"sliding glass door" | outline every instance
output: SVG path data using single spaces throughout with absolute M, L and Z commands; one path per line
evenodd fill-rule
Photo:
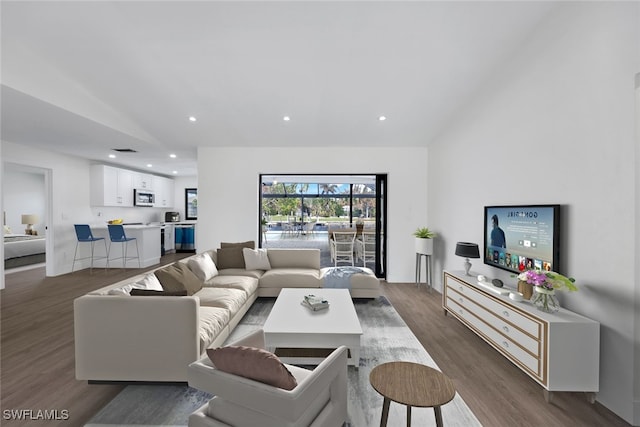
M 328 258 L 330 231 L 345 228 L 357 230 L 357 239 L 364 239 L 363 232 L 375 234 L 375 262 L 371 256 L 366 257 L 356 250 L 354 263 L 358 266 L 365 266 L 372 269 L 378 277 L 386 277 L 386 242 L 384 238 L 386 229 L 386 175 L 288 175 L 284 174 L 270 175 L 264 174 L 259 176 L 260 196 L 258 217 L 261 232 L 258 238 L 260 247 L 313 247 L 321 249 L 323 267 L 331 265 Z

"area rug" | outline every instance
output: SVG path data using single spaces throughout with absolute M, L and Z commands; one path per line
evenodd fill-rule
M 380 424 L 383 398 L 369 385 L 369 373 L 374 367 L 382 363 L 401 360 L 420 363 L 439 369 L 433 360 L 385 297 L 372 300 L 353 300 L 363 331 L 359 369 L 348 367 L 348 405 L 349 421 L 345 427 L 366 427 Z M 189 414 L 209 400 L 211 395 L 187 386 L 175 385 L 129 385 L 89 421 L 87 427 L 118 426 L 186 426 Z M 229 338 L 230 342 L 259 328 L 263 325 L 274 303 L 274 298 L 260 298 L 253 305 Z M 441 407 L 444 424 L 449 427 L 472 427 L 481 425 L 460 396 L 456 394 L 454 400 Z M 436 426 L 432 408 L 412 408 L 412 426 Z M 390 409 L 388 426 L 406 425 L 406 407 L 392 402 Z

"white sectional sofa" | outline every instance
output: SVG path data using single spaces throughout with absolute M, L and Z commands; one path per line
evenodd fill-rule
M 220 269 L 219 274 L 225 276 L 247 276 L 257 278 L 259 282 L 258 297 L 277 297 L 282 288 L 322 288 L 325 284 L 325 277 L 334 268 L 330 267 L 320 268 L 320 251 L 316 249 L 280 249 L 275 248 L 267 250 L 271 270 L 248 270 L 244 268 L 236 268 Z M 353 298 L 376 298 L 381 295 L 380 285 L 372 270 L 368 268 L 357 267 L 364 272 L 350 275 L 349 289 Z M 217 250 L 208 251 L 214 262 L 217 261 Z
M 323 288 L 325 277 L 330 269 L 320 269 L 320 251 L 316 249 L 267 249 L 269 269 L 265 270 L 234 267 L 215 269 L 215 275 L 210 271 L 204 273 L 198 263 L 206 256 L 222 267 L 216 249 L 185 258 L 170 266 L 164 266 L 96 290 L 74 300 L 76 379 L 94 381 L 129 381 L 178 382 L 187 381 L 187 365 L 204 356 L 207 347 L 220 347 L 258 297 L 276 297 L 284 287 Z M 198 286 L 178 296 L 168 295 L 165 284 L 160 285 L 156 277 L 165 277 L 160 274 L 170 268 L 200 276 Z M 370 270 L 351 275 L 349 286 L 353 298 L 377 298 L 381 293 L 379 281 Z M 129 295 L 136 292 L 148 295 Z

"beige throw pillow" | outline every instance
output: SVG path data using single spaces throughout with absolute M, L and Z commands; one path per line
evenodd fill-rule
M 150 273 L 146 275 L 145 274 L 144 278 L 137 282 L 132 288 L 153 290 L 162 291 L 163 289 L 161 284 L 157 278 L 153 273 Z
M 192 272 L 202 281 L 205 282 L 218 275 L 218 271 L 215 264 L 212 259 L 208 253 L 203 253 L 193 257 L 189 259 L 187 263 Z
M 243 252 L 245 267 L 248 270 L 270 270 L 271 267 L 267 253 L 267 249 L 262 248 L 258 249 L 243 248 Z
M 227 346 L 229 347 L 211 348 L 207 349 L 207 355 L 216 368 L 222 371 L 247 378 L 287 390 L 291 390 L 297 386 L 297 382 L 295 378 L 276 355 L 263 349 L 241 346 Z
M 199 291 L 203 286 L 202 282 L 189 268 L 185 263 L 179 262 L 174 263 L 154 272 L 162 286 L 163 290 L 171 292 L 186 290 L 188 295 L 192 295 Z

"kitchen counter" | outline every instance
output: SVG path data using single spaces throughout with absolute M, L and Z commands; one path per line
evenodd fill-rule
M 161 230 L 164 225 L 158 224 L 139 224 L 125 225 L 123 224 L 126 236 L 136 238 L 138 246 L 140 261 L 140 267 L 137 259 L 128 259 L 125 268 L 144 268 L 159 264 L 161 255 Z M 110 244 L 110 240 L 108 234 L 107 224 L 93 225 L 92 228 L 96 237 L 105 237 L 108 247 Z M 111 245 L 111 258 L 116 258 L 121 256 L 123 248 L 121 243 Z M 136 243 L 132 241 L 128 243 L 127 254 L 128 257 L 135 254 L 136 247 Z M 122 268 L 122 258 L 109 263 L 111 268 Z M 105 266 L 106 260 L 96 260 L 94 267 Z

